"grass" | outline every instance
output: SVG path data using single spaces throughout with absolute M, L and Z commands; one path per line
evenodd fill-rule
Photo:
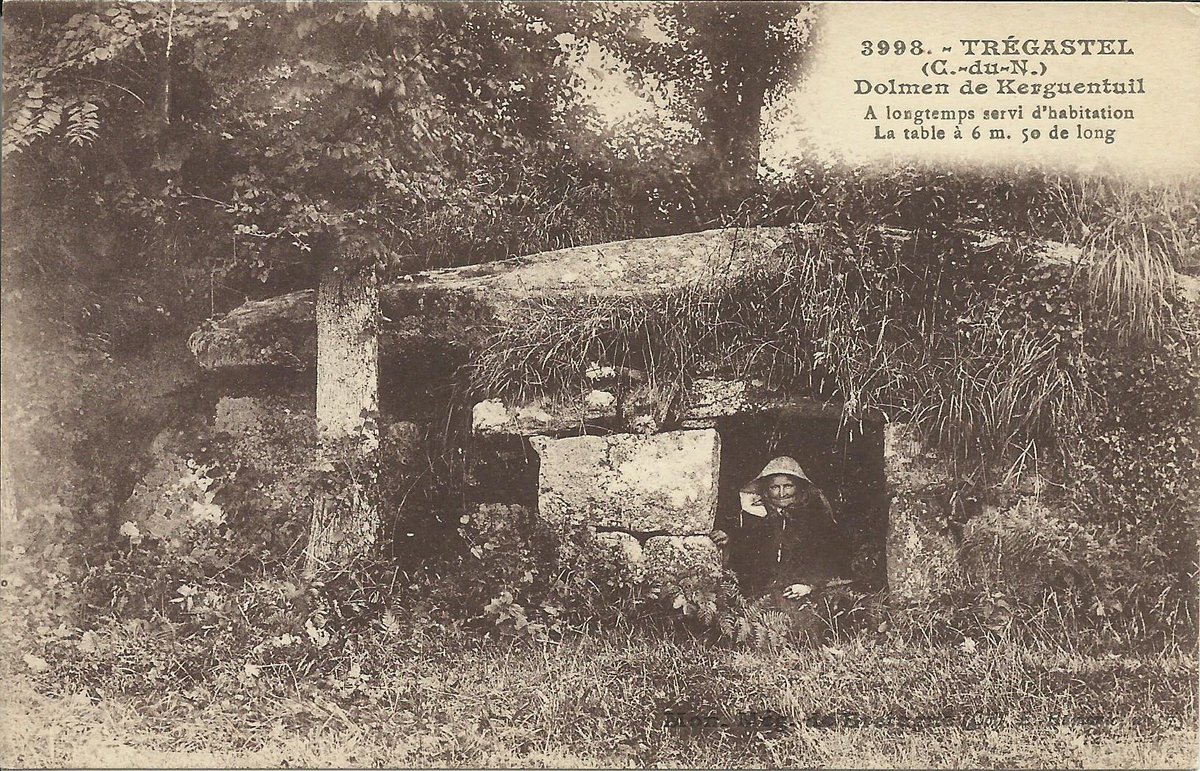
M 956 458 L 969 457 L 974 453 L 990 458 L 1010 456 L 1015 464 L 1037 457 L 1040 451 L 1067 432 L 1059 428 L 1069 426 L 1088 410 L 1093 396 L 1077 382 L 1079 378 L 1061 363 L 1057 343 L 1029 337 L 1020 332 L 989 325 L 985 333 L 967 340 L 955 339 L 930 354 L 923 365 L 909 369 L 907 375 L 911 382 L 906 390 L 921 395 L 912 411 L 913 419 L 937 445 L 954 449 Z
M 1035 260 L 1030 250 L 1013 242 L 981 246 L 963 235 L 896 237 L 872 227 L 852 233 L 824 225 L 795 232 L 792 244 L 746 268 L 731 272 L 715 265 L 712 275 L 670 292 L 613 298 L 584 297 L 530 301 L 519 321 L 499 326 L 471 368 L 472 385 L 479 393 L 521 399 L 544 391 L 579 390 L 590 362 L 637 369 L 668 394 L 685 394 L 691 377 L 711 374 L 764 381 L 769 386 L 843 402 L 847 421 L 875 408 L 895 419 L 915 421 L 935 443 L 951 449 L 955 458 L 1019 458 L 1041 449 L 1048 451 L 1089 406 L 1089 395 L 1061 363 L 1075 342 L 1050 326 L 1032 331 L 1028 320 L 1011 312 L 1014 305 L 1029 306 L 1029 294 L 1019 283 Z M 1052 288 L 1067 277 L 1043 270 Z M 1131 292 L 1128 281 L 1113 291 Z
M 1123 238 L 1114 225 L 1107 228 L 1088 246 L 1091 266 L 1089 281 L 1094 307 L 1104 310 L 1104 323 L 1113 330 L 1118 343 L 1126 344 L 1158 339 L 1169 320 L 1168 309 L 1165 299 L 1174 285 L 1174 271 L 1169 255 L 1152 242 L 1148 231 L 1144 228 L 1133 238 Z
M 495 641 L 456 651 L 429 639 L 398 656 L 394 649 L 362 650 L 364 680 L 344 673 L 318 689 L 266 677 L 234 688 L 169 689 L 141 697 L 90 690 L 41 695 L 28 675 L 9 672 L 0 702 L 5 716 L 0 761 L 5 767 L 104 766 L 586 766 L 1067 767 L 1193 767 L 1196 759 L 1197 663 L 1190 651 L 1084 655 L 1030 643 L 942 647 L 905 645 L 868 637 L 821 648 L 744 652 L 638 632 L 610 633 L 541 646 Z M 716 729 L 690 733 L 661 726 L 663 710 L 730 716 L 771 712 L 795 721 L 792 729 L 758 735 Z M 858 715 L 862 724 L 819 727 L 814 715 Z M 924 728 L 905 725 L 906 718 L 929 719 Z M 975 716 L 976 726 L 955 716 Z
M 1108 362 L 1132 351 L 1160 351 L 1180 344 L 1195 346 L 1195 330 L 1183 328 L 1171 309 L 1176 263 L 1200 247 L 1193 233 L 1181 225 L 1191 208 L 1168 191 L 1118 188 L 1106 192 L 1100 205 L 1074 198 L 1061 205 L 1100 208 L 1077 214 L 1095 225 L 1067 234 L 1083 247 L 1079 263 L 1043 262 L 1033 241 L 1018 238 L 978 241 L 963 233 L 915 234 L 907 239 L 877 228 L 843 229 L 824 224 L 795 231 L 792 244 L 736 272 L 713 266 L 714 272 L 676 290 L 614 298 L 581 297 L 534 300 L 521 309 L 519 320 L 498 327 L 470 368 L 471 386 L 478 394 L 520 400 L 547 393 L 573 393 L 587 388 L 586 370 L 594 363 L 641 371 L 671 417 L 673 407 L 686 401 L 691 378 L 711 375 L 760 381 L 787 392 L 840 401 L 848 424 L 870 410 L 916 425 L 931 444 L 945 450 L 965 476 L 1002 479 L 1009 485 L 1035 474 L 1052 478 L 1076 449 L 1081 430 L 1097 413 L 1125 411 L 1125 403 L 1107 403 L 1098 389 Z M 625 413 L 635 397 L 618 383 L 616 397 Z
M 1063 214 L 1062 227 L 1065 237 L 1082 246 L 1087 254 L 1089 290 L 1098 321 L 1108 327 L 1119 344 L 1137 344 L 1158 338 L 1173 320 L 1166 302 L 1179 270 L 1194 269 L 1195 256 L 1200 248 L 1200 240 L 1195 225 L 1200 206 L 1195 193 L 1195 180 L 1165 185 L 1143 185 L 1115 179 L 1085 177 L 1054 185 L 1050 190 Z

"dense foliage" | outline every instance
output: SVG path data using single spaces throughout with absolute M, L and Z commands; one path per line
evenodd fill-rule
M 574 212 L 588 210 L 588 221 L 605 222 L 608 192 L 567 145 L 564 133 L 578 109 L 565 97 L 572 77 L 556 35 L 564 20 L 529 6 L 506 10 L 477 5 L 250 5 L 133 3 L 94 8 L 67 4 L 21 6 L 6 30 L 5 155 L 13 180 L 52 180 L 55 195 L 99 205 L 98 224 L 119 232 L 123 248 L 207 271 L 210 286 L 255 294 L 251 279 L 275 290 L 310 281 L 312 263 L 343 252 L 379 252 L 378 242 L 388 243 L 386 258 L 404 268 L 475 261 L 572 241 L 580 236 Z M 5 213 L 21 225 L 23 207 Z M 48 247 L 33 239 L 25 248 Z
M 601 4 L 584 5 L 587 35 L 600 46 L 614 66 L 628 70 L 637 89 L 662 104 L 677 127 L 660 146 L 653 146 L 662 130 L 627 131 L 620 152 L 637 154 L 639 163 L 649 167 L 640 173 L 656 182 L 654 190 L 659 215 L 671 219 L 688 216 L 713 222 L 734 213 L 757 189 L 764 110 L 797 84 L 816 37 L 817 13 L 809 2 L 761 2 L 753 4 L 718 3 Z

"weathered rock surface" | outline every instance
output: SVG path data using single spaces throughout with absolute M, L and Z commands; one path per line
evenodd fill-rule
M 640 436 L 621 434 L 606 436 L 582 436 L 557 439 L 536 436 L 530 441 L 540 457 L 539 476 L 539 513 L 549 521 L 582 521 L 596 527 L 609 527 L 638 532 L 705 533 L 712 529 L 717 498 L 719 463 L 719 437 L 713 429 Z
M 627 532 L 598 532 L 595 537 L 599 548 L 626 565 L 634 578 L 647 580 L 651 584 L 668 591 L 677 592 L 682 590 L 689 593 L 717 590 L 723 573 L 720 551 L 707 535 L 677 535 L 653 536 L 642 542 Z
M 503 435 L 524 436 L 547 435 L 579 430 L 592 426 L 642 433 L 635 425 L 621 425 L 618 420 L 623 412 L 627 424 L 641 417 L 654 420 L 655 416 L 636 413 L 635 407 L 603 390 L 591 390 L 572 396 L 560 394 L 553 397 L 535 396 L 523 402 L 493 398 L 477 403 L 473 409 L 473 429 L 477 435 Z M 824 402 L 804 397 L 789 397 L 767 391 L 761 383 L 700 377 L 691 384 L 679 418 L 679 426 L 684 429 L 707 429 L 716 427 L 721 418 L 737 415 L 748 415 L 770 411 L 780 411 L 797 418 L 831 419 L 841 417 L 842 405 L 838 402 Z M 881 415 L 871 413 L 860 416 L 866 420 L 882 421 Z
M 488 399 L 475 404 L 472 410 L 472 429 L 478 433 L 514 433 L 501 430 L 513 423 L 514 417 L 500 399 Z
M 222 397 L 216 405 L 213 426 L 215 432 L 225 432 L 235 436 L 259 435 L 264 432 L 272 414 L 271 405 L 264 399 L 252 397 Z
M 601 532 L 596 534 L 598 546 L 624 563 L 635 577 L 643 578 L 660 587 L 692 589 L 715 589 L 722 576 L 721 552 L 707 535 L 681 535 L 653 536 L 641 542 L 631 534 L 622 532 Z
M 891 502 L 886 540 L 888 586 L 893 598 L 903 600 L 919 600 L 925 598 L 944 585 L 957 565 L 957 545 L 936 500 L 909 496 L 899 496 Z
M 762 388 L 759 381 L 750 382 L 709 378 L 698 378 L 692 384 L 689 392 L 687 408 L 687 419 L 698 420 L 736 414 L 749 410 L 753 402 L 754 390 Z
M 918 492 L 942 485 L 951 479 L 951 469 L 948 460 L 926 447 L 914 427 L 903 423 L 888 423 L 884 430 L 884 453 L 885 475 L 890 487 L 895 494 Z
M 1176 283 L 1176 288 L 1181 298 L 1186 302 L 1192 305 L 1200 305 L 1200 277 L 1192 275 L 1176 273 L 1175 277 Z
M 637 239 L 563 249 L 484 264 L 422 272 L 381 288 L 379 300 L 384 322 L 380 331 L 381 358 L 402 354 L 410 338 L 436 339 L 470 348 L 484 344 L 481 321 L 513 319 L 516 311 L 529 303 L 574 296 L 600 297 L 647 296 L 740 273 L 763 259 L 787 240 L 785 228 L 755 228 L 747 229 L 718 229 L 665 237 Z M 309 369 L 315 361 L 315 291 L 308 290 L 246 303 L 192 334 L 188 345 L 205 368 L 272 366 Z
M 278 450 L 304 452 L 315 440 L 315 419 L 311 410 L 311 404 L 307 399 L 290 396 L 272 395 L 263 397 L 222 397 L 216 404 L 212 428 L 215 433 L 227 433 L 241 446 L 248 448 L 248 452 L 261 451 L 266 458 Z
M 706 427 L 720 418 L 737 415 L 749 415 L 771 411 L 778 411 L 797 418 L 829 419 L 842 417 L 844 406 L 841 402 L 824 402 L 811 398 L 784 394 L 767 389 L 760 380 L 734 380 L 708 377 L 695 379 L 690 385 L 682 415 L 682 427 L 687 428 Z M 874 409 L 850 416 L 854 419 L 883 422 L 883 415 Z
M 315 290 L 290 293 L 265 300 L 247 302 L 205 327 L 193 333 L 189 339 L 189 347 L 201 366 L 210 369 L 229 367 L 273 366 L 306 370 L 314 365 L 316 354 Z
M 589 426 L 609 427 L 615 425 L 617 410 L 616 398 L 606 391 L 593 390 L 574 399 L 537 397 L 520 404 L 507 403 L 501 399 L 488 399 L 474 405 L 472 413 L 472 428 L 477 435 L 498 435 L 531 436 L 581 430 Z M 604 394 L 612 398 L 597 397 L 595 394 Z
M 599 548 L 620 560 L 630 568 L 634 576 L 642 576 L 644 568 L 644 556 L 642 544 L 636 537 L 629 533 L 609 531 L 596 533 L 595 537 Z
M 906 424 L 892 423 L 885 426 L 884 443 L 885 475 L 893 496 L 889 508 L 886 544 L 888 586 L 893 597 L 902 600 L 916 600 L 924 598 L 941 586 L 957 565 L 957 544 L 948 522 L 941 495 L 952 480 L 950 466 L 946 459 L 926 448 L 912 427 Z

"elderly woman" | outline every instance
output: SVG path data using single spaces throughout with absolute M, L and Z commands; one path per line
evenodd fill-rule
M 743 487 L 740 494 L 741 509 L 736 514 L 723 516 L 722 529 L 714 532 L 714 541 L 726 548 L 730 566 L 738 576 L 742 593 L 751 600 L 769 595 L 782 606 L 800 601 L 815 589 L 834 579 L 849 577 L 848 549 L 828 501 L 793 457 L 781 456 L 771 460 L 758 475 Z

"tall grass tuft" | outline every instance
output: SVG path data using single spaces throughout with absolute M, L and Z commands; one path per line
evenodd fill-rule
M 1167 298 L 1174 285 L 1174 272 L 1169 254 L 1152 242 L 1149 232 L 1142 226 L 1140 234 L 1131 235 L 1128 231 L 1122 232 L 1116 224 L 1106 229 L 1089 244 L 1090 260 L 1089 283 L 1095 309 L 1100 313 L 1103 325 L 1111 330 L 1119 343 L 1126 344 L 1159 339 L 1164 325 L 1170 321 Z
M 1135 344 L 1159 339 L 1166 324 L 1173 323 L 1168 300 L 1173 290 L 1176 272 L 1194 268 L 1200 255 L 1200 204 L 1194 192 L 1194 183 L 1150 186 L 1112 178 L 1080 178 L 1062 182 L 1054 188 L 1062 215 L 1065 237 L 1081 245 L 1085 252 L 1093 311 L 1097 320 L 1119 344 Z

